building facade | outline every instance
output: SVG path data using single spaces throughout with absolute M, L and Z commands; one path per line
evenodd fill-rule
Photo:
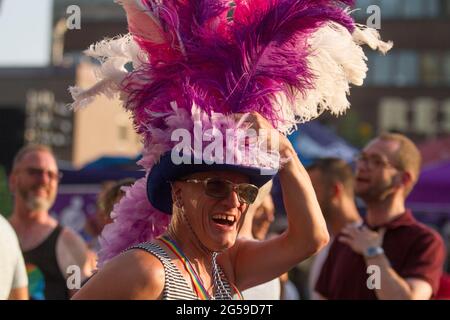
M 0 68 L 0 146 L 2 150 L 0 157 L 0 164 L 9 171 L 14 153 L 25 143 L 42 143 L 52 146 L 59 160 L 75 167 L 79 167 L 101 156 L 127 156 L 134 157 L 142 150 L 142 144 L 134 131 L 130 117 L 121 107 L 118 100 L 109 100 L 103 97 L 96 99 L 90 107 L 74 113 L 69 107 L 71 100 L 67 87 L 75 85 L 87 88 L 95 82 L 94 73 L 96 66 L 95 62 L 84 57 L 82 52 L 95 42 L 105 38 L 127 33 L 125 13 L 120 6 L 109 0 L 54 0 L 53 7 L 52 30 L 50 34 L 52 46 L 50 64 L 39 67 L 12 67 Z
M 383 39 L 394 41 L 394 47 L 386 56 L 367 50 L 369 71 L 363 87 L 355 87 L 351 89 L 351 110 L 344 116 L 337 120 L 329 116 L 325 117 L 324 121 L 334 128 L 340 134 L 355 145 L 360 146 L 376 134 L 383 131 L 394 131 L 406 134 L 418 142 L 450 134 L 450 0 L 358 0 L 356 6 L 361 9 L 353 13 L 360 22 L 379 28 Z

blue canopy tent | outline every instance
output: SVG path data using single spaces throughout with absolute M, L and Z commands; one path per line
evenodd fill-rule
M 307 123 L 300 125 L 298 130 L 297 130 L 288 137 L 304 166 L 308 166 L 315 160 L 320 158 L 331 157 L 341 158 L 347 162 L 351 163 L 358 150 L 336 134 L 331 130 L 317 121 L 312 121 Z M 276 208 L 277 215 L 284 215 L 284 208 L 282 198 L 282 191 L 277 177 L 274 181 L 274 186 L 272 190 L 272 194 Z
M 79 170 L 73 170 L 65 169 L 61 170 L 63 174 L 61 182 L 62 185 L 71 184 L 99 184 L 104 181 L 113 180 L 119 180 L 125 178 L 133 178 L 138 179 L 144 176 L 145 172 L 135 163 L 140 159 L 141 155 L 135 158 L 119 157 L 105 156 L 89 163 Z
M 312 121 L 299 126 L 299 129 L 289 136 L 289 139 L 294 147 L 302 162 L 306 166 L 310 164 L 315 159 L 327 157 L 335 157 L 340 158 L 350 163 L 358 152 L 358 150 L 336 134 L 330 129 L 316 121 Z
M 58 195 L 54 205 L 51 210 L 52 215 L 62 224 L 70 227 L 81 234 L 88 242 L 90 238 L 85 230 L 85 226 L 95 220 L 96 206 L 97 196 L 101 189 L 104 182 L 120 180 L 126 178 L 131 178 L 138 179 L 145 176 L 145 172 L 135 163 L 141 156 L 133 158 L 104 156 L 88 164 L 81 169 L 77 170 L 72 169 L 66 166 L 61 169 L 63 176 L 59 189 Z

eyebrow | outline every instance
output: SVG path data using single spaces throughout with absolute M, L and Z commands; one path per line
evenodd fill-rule
M 24 166 L 25 169 L 43 170 L 46 171 L 58 172 L 59 171 L 58 169 L 54 170 L 50 169 L 42 168 L 30 166 Z
M 390 159 L 386 156 L 378 153 L 368 153 L 363 151 L 362 150 L 361 155 L 364 155 L 370 157 L 378 157 L 382 159 L 388 160 Z

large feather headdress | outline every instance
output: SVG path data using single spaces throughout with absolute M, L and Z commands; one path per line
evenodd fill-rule
M 218 128 L 232 125 L 227 117 L 235 113 L 258 112 L 283 134 L 291 133 L 298 124 L 315 118 L 326 110 L 338 116 L 349 108 L 348 96 L 350 85 L 362 85 L 367 71 L 366 58 L 360 45 L 365 44 L 384 53 L 390 49 L 393 44 L 381 41 L 377 31 L 354 23 L 346 7 L 354 3 L 348 0 L 116 0 L 125 8 L 130 33 L 124 36 L 99 42 L 88 49 L 86 54 L 99 60 L 101 64 L 97 72 L 98 82 L 89 89 L 70 88 L 74 101 L 73 105 L 75 109 L 89 104 L 96 95 L 119 96 L 127 110 L 131 112 L 135 128 L 143 136 L 144 148 L 143 167 L 149 171 L 162 154 L 172 148 L 166 132 L 178 127 L 191 127 L 196 118 L 209 119 L 209 125 Z M 101 240 L 100 265 L 127 247 L 148 240 L 161 233 L 169 218 L 154 208 L 146 201 L 145 182 L 139 181 L 127 189 L 125 198 L 114 208 L 113 215 L 115 222 L 105 228 Z

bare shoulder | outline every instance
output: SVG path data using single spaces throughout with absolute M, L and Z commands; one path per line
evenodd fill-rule
M 74 299 L 148 299 L 152 300 L 161 298 L 164 285 L 164 267 L 158 258 L 140 249 L 132 249 L 116 257 L 110 261 L 85 284 L 74 297 Z
M 71 229 L 67 227 L 63 227 L 59 238 L 64 244 L 71 245 L 75 245 L 79 246 L 81 245 L 85 245 L 85 243 L 82 237 L 77 233 Z
M 58 258 L 59 263 L 63 266 L 69 263 L 69 264 L 74 263 L 80 266 L 84 264 L 89 250 L 87 245 L 81 236 L 71 229 L 66 227 L 64 227 L 61 232 L 60 236 L 58 238 L 56 246 L 56 250 Z

